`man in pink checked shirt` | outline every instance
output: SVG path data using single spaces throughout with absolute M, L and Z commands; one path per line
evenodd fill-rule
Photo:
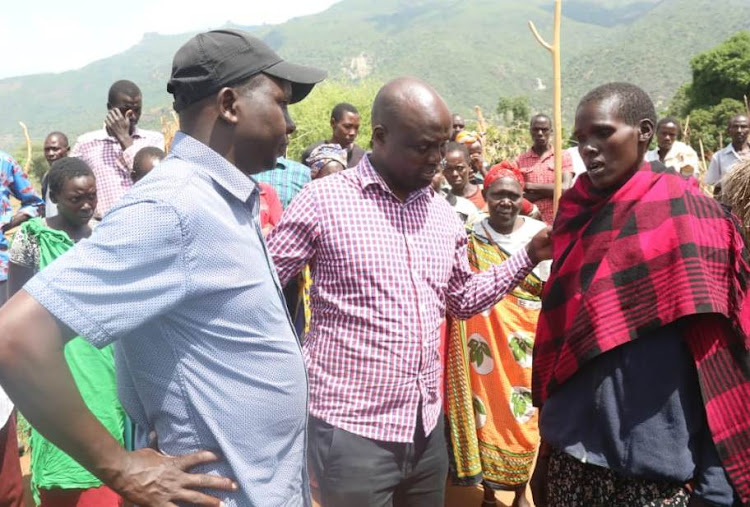
M 131 81 L 121 80 L 116 82 L 109 88 L 107 107 L 108 112 L 102 129 L 87 133 L 79 137 L 69 156 L 82 158 L 92 169 L 96 175 L 98 202 L 94 218 L 101 219 L 109 210 L 133 185 L 131 173 L 135 156 L 142 147 L 153 146 L 164 150 L 164 139 L 161 133 L 137 128 L 137 124 L 141 116 L 142 104 L 142 94 L 137 85 Z
M 465 233 L 448 202 L 429 187 L 451 135 L 451 115 L 441 97 L 428 84 L 408 77 L 388 82 L 378 93 L 372 108 L 372 153 L 362 158 L 357 167 L 309 183 L 292 202 L 267 242 L 283 286 L 309 262 L 313 281 L 311 294 L 312 322 L 303 347 L 309 375 L 310 407 L 308 456 L 321 489 L 323 506 L 382 505 L 429 507 L 442 505 L 448 464 L 442 413 L 440 327 L 446 312 L 463 319 L 491 307 L 525 277 L 539 261 L 550 257 L 548 229 L 536 235 L 526 249 L 489 271 L 474 275 L 468 264 Z

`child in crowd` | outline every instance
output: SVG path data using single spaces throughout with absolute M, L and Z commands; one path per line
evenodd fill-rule
M 163 160 L 166 156 L 164 151 L 157 147 L 147 146 L 138 151 L 134 157 L 133 166 L 131 173 L 131 177 L 134 183 L 138 182 Z

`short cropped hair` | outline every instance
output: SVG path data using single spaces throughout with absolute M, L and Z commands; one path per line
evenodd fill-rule
M 616 112 L 619 118 L 631 126 L 638 126 L 641 120 L 647 119 L 656 124 L 657 115 L 652 101 L 648 94 L 638 86 L 629 83 L 619 82 L 612 82 L 600 86 L 588 92 L 581 100 L 577 109 L 592 103 L 602 102 L 602 101 L 617 98 L 617 108 Z
M 539 119 L 546 119 L 550 124 L 551 127 L 552 125 L 552 119 L 547 115 L 543 113 L 539 113 L 532 116 L 529 123 L 529 128 L 533 127 L 534 122 Z
M 56 160 L 52 165 L 47 176 L 47 180 L 50 194 L 57 196 L 61 192 L 66 181 L 81 176 L 90 176 L 95 178 L 93 171 L 83 159 L 76 157 L 67 157 Z
M 139 171 L 142 169 L 142 165 L 147 158 L 155 158 L 159 160 L 163 160 L 166 156 L 166 153 L 158 147 L 151 146 L 147 146 L 140 149 L 136 154 L 133 161 L 133 171 Z
M 680 123 L 676 118 L 669 116 L 659 119 L 659 120 L 656 125 L 656 131 L 657 131 L 663 126 L 672 123 L 676 126 L 678 131 L 678 136 L 681 131 L 681 128 Z
M 470 159 L 469 149 L 464 143 L 460 143 L 455 141 L 452 141 L 447 143 L 445 151 L 446 155 L 453 152 L 458 151 L 462 153 L 467 161 L 467 163 Z
M 750 119 L 750 115 L 749 117 L 748 115 L 743 113 L 738 113 L 740 114 L 736 114 L 729 119 L 728 123 L 728 127 L 732 127 L 730 126 L 737 120 L 742 118 L 746 119 Z
M 119 80 L 114 83 L 111 86 L 108 93 L 108 102 L 111 104 L 117 100 L 117 95 L 120 94 L 130 97 L 142 96 L 140 88 L 133 82 L 128 80 Z
M 333 109 L 331 113 L 331 117 L 334 121 L 339 122 L 346 112 L 358 115 L 360 114 L 356 107 L 352 104 L 343 102 L 336 105 Z
M 46 136 L 45 141 L 53 137 L 57 137 L 61 139 L 64 143 L 64 144 L 67 148 L 69 145 L 69 140 L 67 136 L 67 135 L 62 132 L 58 131 L 53 131 Z

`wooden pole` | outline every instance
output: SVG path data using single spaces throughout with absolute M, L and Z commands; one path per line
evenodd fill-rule
M 703 181 L 705 177 L 707 170 L 707 166 L 704 147 L 702 140 L 700 137 L 699 141 L 699 145 L 701 158 L 702 166 L 699 170 L 699 181 Z
M 482 113 L 481 106 L 475 106 L 475 111 L 477 118 L 478 133 L 480 140 L 482 148 L 482 153 L 484 163 L 489 163 L 487 159 L 486 138 L 487 124 Z
M 553 64 L 554 93 L 553 97 L 554 121 L 554 129 L 555 175 L 553 199 L 553 207 L 555 214 L 557 211 L 560 197 L 562 193 L 562 117 L 560 39 L 562 0 L 555 0 L 554 22 L 553 35 L 553 43 L 549 44 L 541 37 L 532 21 L 527 22 L 534 36 L 539 43 L 552 54 Z
M 27 152 L 26 160 L 24 166 L 24 171 L 27 175 L 31 167 L 32 157 L 32 145 L 28 129 L 24 122 L 19 121 L 19 124 L 23 130 L 26 144 Z

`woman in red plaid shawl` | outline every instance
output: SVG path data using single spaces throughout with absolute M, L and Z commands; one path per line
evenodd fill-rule
M 583 98 L 576 112 L 575 134 L 587 171 L 562 198 L 552 234 L 554 262 L 550 279 L 545 287 L 534 351 L 532 388 L 535 405 L 541 407 L 540 432 L 543 440 L 532 486 L 536 506 L 594 506 L 731 505 L 750 501 L 750 364 L 748 352 L 749 309 L 746 300 L 749 256 L 732 214 L 659 162 L 642 162 L 653 133 L 656 116 L 651 100 L 638 86 L 613 82 L 593 90 Z

